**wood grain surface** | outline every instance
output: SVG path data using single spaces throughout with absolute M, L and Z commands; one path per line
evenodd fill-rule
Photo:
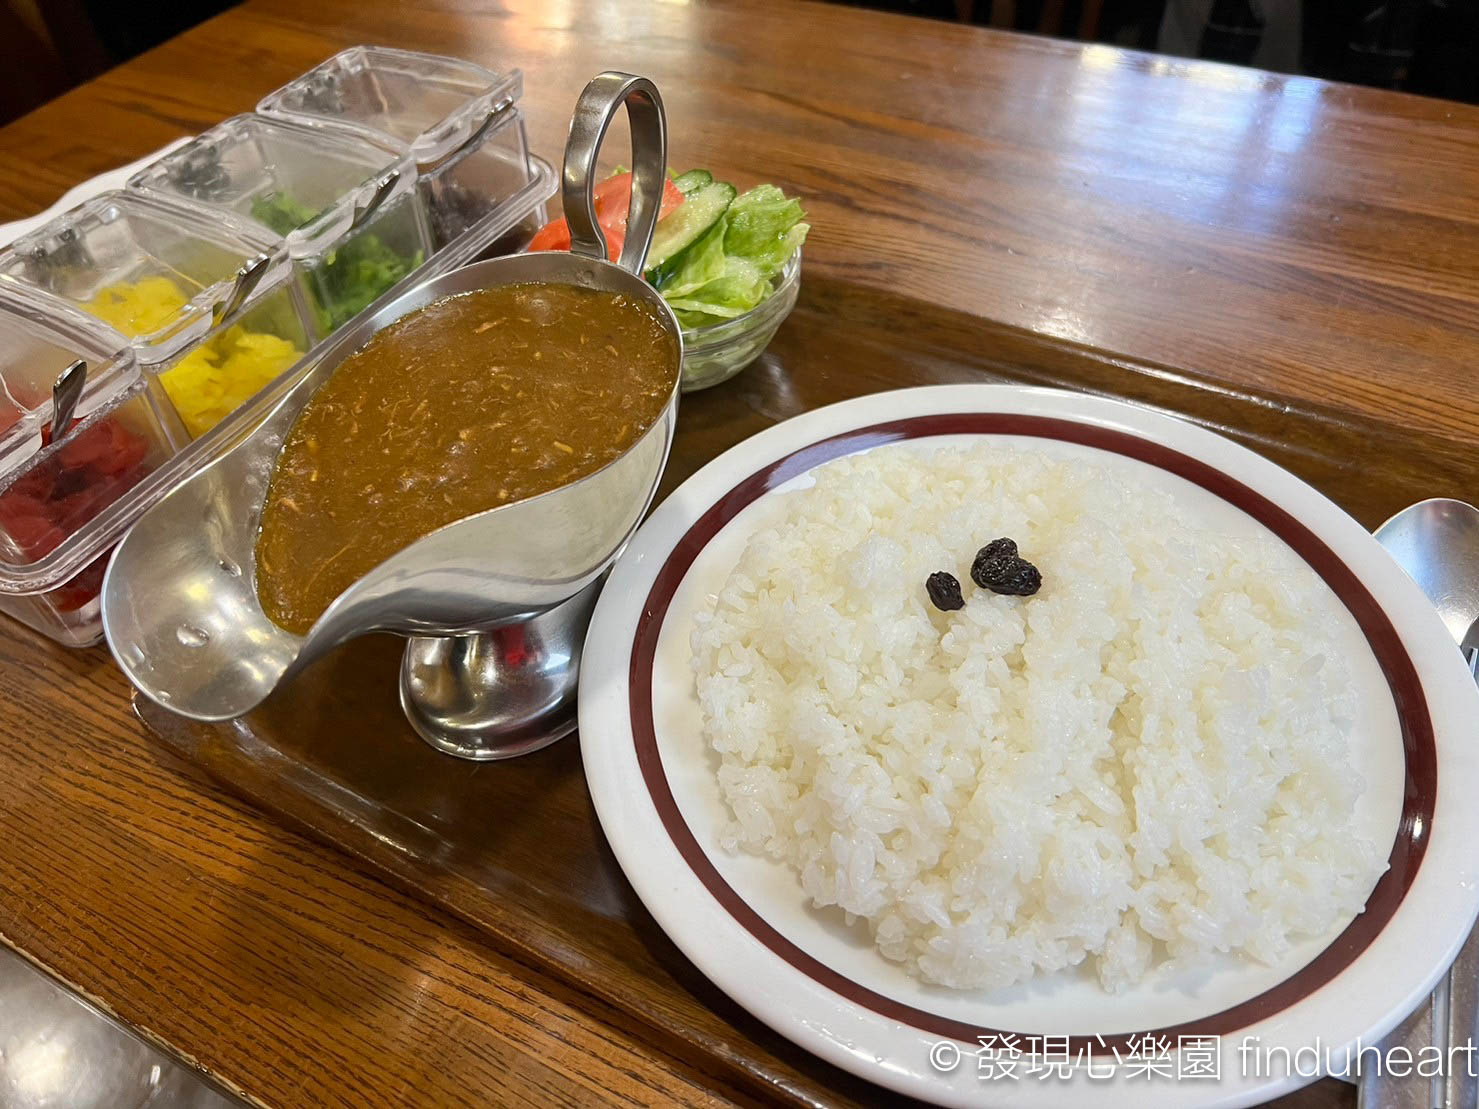
M 0 131 L 0 219 L 31 214 L 83 179 L 239 111 L 340 47 L 365 41 L 432 50 L 523 69 L 533 148 L 555 161 L 576 91 L 595 70 L 616 66 L 654 77 L 668 100 L 675 165 L 703 164 L 742 183 L 770 180 L 805 195 L 815 228 L 806 259 L 803 308 L 783 332 L 785 359 L 769 360 L 693 407 L 676 447 L 674 477 L 760 426 L 833 396 L 977 372 L 969 352 L 1010 360 L 1051 339 L 1106 353 L 1088 387 L 1118 392 L 1139 381 L 1156 398 L 1318 463 L 1341 488 L 1359 489 L 1363 467 L 1399 458 L 1386 493 L 1351 504 L 1366 522 L 1431 468 L 1434 492 L 1472 486 L 1466 451 L 1479 441 L 1479 405 L 1468 386 L 1479 310 L 1479 109 L 1401 96 L 835 7 L 764 2 L 718 5 L 600 0 L 527 0 L 505 4 L 252 1 Z M 345 858 L 241 804 L 154 741 L 127 711 L 127 686 L 102 651 L 67 652 L 9 623 L 0 632 L 0 934 L 113 1011 L 252 1097 L 272 1105 L 672 1102 L 869 1100 L 868 1091 L 773 1044 L 741 1014 L 715 1009 L 775 1056 L 789 1088 L 769 1090 L 716 1071 L 656 1027 L 379 881 Z M 889 358 L 866 359 L 828 337 L 881 311 L 902 339 Z M 1291 1105 L 1354 1105 L 1350 1089 L 1325 1081 L 1288 1099 Z

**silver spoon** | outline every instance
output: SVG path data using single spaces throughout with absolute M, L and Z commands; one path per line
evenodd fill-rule
M 52 393 L 52 417 L 50 425 L 50 441 L 55 442 L 63 437 L 70 425 L 76 408 L 85 388 L 87 364 L 84 360 L 78 359 L 65 369 L 54 382 Z
M 1435 1045 L 1443 1051 L 1444 1069 L 1453 1072 L 1426 1079 L 1413 1072 L 1401 1078 L 1363 1067 L 1360 1083 L 1360 1106 L 1364 1109 L 1447 1109 L 1474 1106 L 1479 1098 L 1479 1079 L 1469 1074 L 1468 1055 L 1460 1050 L 1456 1061 L 1451 1045 L 1473 1043 L 1479 1036 L 1479 932 L 1477 928 L 1464 944 L 1454 962 L 1429 999 L 1378 1046 L 1383 1060 L 1392 1047 L 1404 1046 L 1416 1061 L 1422 1048 Z M 1479 508 L 1454 499 L 1434 498 L 1406 507 L 1375 530 L 1375 537 L 1426 594 L 1463 652 L 1473 674 L 1479 670 Z

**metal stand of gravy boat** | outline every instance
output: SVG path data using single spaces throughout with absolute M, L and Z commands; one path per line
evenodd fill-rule
M 488 260 L 439 277 L 405 294 L 333 341 L 306 376 L 256 429 L 224 455 L 177 486 L 136 524 L 118 547 L 103 583 L 102 612 L 107 641 L 122 670 L 144 695 L 176 713 L 202 721 L 230 720 L 249 712 L 313 660 L 351 637 L 380 630 L 410 636 L 401 673 L 401 702 L 417 734 L 447 753 L 474 759 L 502 758 L 535 750 L 572 731 L 580 649 L 601 579 L 649 508 L 667 458 L 675 426 L 681 366 L 681 330 L 666 303 L 640 276 L 660 205 L 666 165 L 665 127 L 660 97 L 651 81 L 607 72 L 586 86 L 573 117 L 563 176 L 563 202 L 572 234 L 572 252 L 529 254 Z M 255 546 L 263 504 L 279 449 L 299 412 L 339 363 L 388 323 L 447 295 L 518 282 L 562 283 L 619 292 L 648 304 L 676 340 L 673 390 L 656 422 L 627 451 L 602 469 L 564 487 L 443 526 L 386 560 L 337 598 L 304 637 L 272 624 L 260 606 L 254 579 Z M 590 191 L 597 150 L 616 109 L 625 104 L 631 119 L 634 187 L 627 234 L 619 263 L 608 262 Z

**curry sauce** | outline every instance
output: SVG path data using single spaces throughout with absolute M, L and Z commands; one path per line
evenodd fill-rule
M 269 486 L 257 545 L 256 584 L 264 611 L 279 627 L 304 634 L 334 599 L 365 573 L 424 535 L 455 520 L 555 489 L 595 472 L 631 447 L 662 413 L 679 372 L 677 343 L 653 310 L 634 298 L 607 291 L 543 283 L 504 286 L 441 299 L 391 324 L 337 367 L 300 413 L 284 442 Z

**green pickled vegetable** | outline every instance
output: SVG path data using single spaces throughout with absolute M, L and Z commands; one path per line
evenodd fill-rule
M 335 249 L 326 253 L 313 276 L 314 308 L 321 333 L 328 334 L 348 321 L 422 263 L 424 254 L 419 250 L 407 255 L 397 252 L 375 233 L 362 231 Z M 251 212 L 253 218 L 284 236 L 320 215 L 287 193 L 268 193 L 253 201 Z
M 252 218 L 265 225 L 280 236 L 285 236 L 313 219 L 319 214 L 319 210 L 309 208 L 287 193 L 268 193 L 254 199 L 251 208 Z

